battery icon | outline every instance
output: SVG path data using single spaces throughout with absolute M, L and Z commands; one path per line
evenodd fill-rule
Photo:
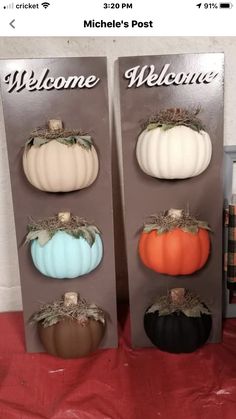
M 224 2 L 223 3 L 219 3 L 219 7 L 222 9 L 231 9 L 233 6 L 233 4 L 228 2 L 229 3 Z

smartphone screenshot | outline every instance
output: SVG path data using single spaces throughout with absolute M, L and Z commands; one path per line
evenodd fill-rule
M 0 0 L 0 334 L 0 419 L 234 419 L 236 399 L 236 207 L 236 1 L 228 1 L 168 0 L 88 0 L 10 1 Z

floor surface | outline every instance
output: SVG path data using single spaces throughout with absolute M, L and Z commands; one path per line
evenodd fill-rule
M 25 354 L 22 312 L 0 314 L 0 419 L 160 419 L 236 419 L 236 319 L 224 321 L 223 344 L 209 344 L 191 355 L 171 355 L 155 349 L 133 350 L 128 346 L 129 324 L 128 319 L 120 328 L 120 344 L 117 350 L 102 350 L 87 358 L 78 360 L 63 360 L 44 354 Z

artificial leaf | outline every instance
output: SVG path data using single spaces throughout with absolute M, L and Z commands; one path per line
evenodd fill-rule
M 162 234 L 177 228 L 181 229 L 181 230 L 189 233 L 196 234 L 200 228 L 207 229 L 205 230 L 212 231 L 208 225 L 205 221 L 199 221 L 195 218 L 191 216 L 182 209 L 182 216 L 178 218 L 172 216 L 169 209 L 169 211 L 165 211 L 159 214 L 155 215 L 149 217 L 143 228 L 143 231 L 148 233 L 154 230 L 157 230 L 157 234 Z
M 30 242 L 30 241 L 38 239 L 39 244 L 42 246 L 43 246 L 51 239 L 52 235 L 46 230 L 38 230 L 34 231 L 31 231 L 27 234 L 25 242 L 26 243 Z
M 93 144 L 93 142 L 91 136 L 86 135 L 82 136 L 76 135 L 77 136 L 72 136 L 64 138 L 57 138 L 56 140 L 61 143 L 70 146 L 76 144 L 77 144 L 86 149 L 91 149 L 91 147 Z
M 154 230 L 155 229 L 156 229 L 155 225 L 153 224 L 145 224 L 144 229 L 143 227 L 143 231 L 148 233 Z
M 51 236 L 47 230 L 40 230 L 38 233 L 38 241 L 41 246 L 44 246 L 51 238 Z
M 93 230 L 95 234 L 99 234 L 100 236 L 101 233 L 97 226 L 93 225 L 89 225 L 86 227 Z
M 82 237 L 86 240 L 90 247 L 92 247 L 93 244 L 95 240 L 95 235 L 89 230 L 85 227 L 84 229 L 82 226 L 81 231 Z
M 105 324 L 105 315 L 104 311 L 99 308 L 96 304 L 90 304 L 87 309 L 87 313 L 88 317 L 90 317 L 97 321 L 99 321 Z
M 95 234 L 93 230 L 88 228 L 88 226 L 81 226 L 76 230 L 72 231 L 72 235 L 77 238 L 83 237 L 87 242 L 90 246 L 91 248 L 95 240 Z
M 77 143 L 86 149 L 91 149 L 91 147 L 93 144 L 92 140 L 90 136 L 78 136 L 77 139 Z
M 208 222 L 202 221 L 198 221 L 198 227 L 201 228 L 205 229 L 209 231 L 211 231 L 211 229 L 207 223 Z
M 173 310 L 171 310 L 167 308 L 162 308 L 164 309 L 160 309 L 158 313 L 159 316 L 166 316 L 171 314 L 175 311 Z
M 165 131 L 166 131 L 176 126 L 173 124 L 162 124 L 161 127 L 162 130 Z
M 38 238 L 38 236 L 41 230 L 36 230 L 38 231 L 31 231 L 27 234 L 26 238 L 25 243 L 27 243 Z
M 189 226 L 181 227 L 181 230 L 188 233 L 196 234 L 198 231 L 198 226 L 191 225 L 193 226 Z
M 201 309 L 200 311 L 199 307 L 196 307 L 193 309 L 194 308 L 188 309 L 187 308 L 182 310 L 183 314 L 184 314 L 188 317 L 195 317 L 193 318 L 201 317 Z
M 149 123 L 146 128 L 147 132 L 148 131 L 158 128 L 160 125 L 157 123 Z
M 67 233 L 72 235 L 74 238 L 78 239 L 82 237 L 83 237 L 81 229 L 81 227 L 76 228 L 78 229 L 74 229 L 70 231 L 66 231 Z
M 35 137 L 33 140 L 33 144 L 35 147 L 39 147 L 44 144 L 48 142 L 48 140 L 44 138 L 40 137 Z
M 200 131 L 197 126 L 196 126 L 192 124 L 188 125 L 184 124 L 186 126 L 190 128 L 194 131 L 199 132 Z
M 154 303 L 147 311 L 147 313 L 155 313 L 155 312 L 160 310 L 160 305 L 157 301 L 157 303 Z
M 65 138 L 60 138 L 56 139 L 56 141 L 67 146 L 71 146 L 75 144 L 76 144 L 76 140 L 72 137 L 69 137 Z
M 206 314 L 210 315 L 211 313 L 211 312 L 207 307 L 202 304 L 201 307 L 201 312 L 202 314 Z
M 34 138 L 32 137 L 30 138 L 29 138 L 25 144 L 26 149 L 27 147 L 31 147 L 33 144 Z
M 101 308 L 94 304 L 88 304 L 85 299 L 79 298 L 77 304 L 73 304 L 68 306 L 64 304 L 64 296 L 60 300 L 56 300 L 51 303 L 43 304 L 40 309 L 29 318 L 30 323 L 40 323 L 44 327 L 48 327 L 59 322 L 64 320 L 66 318 L 76 320 L 83 325 L 87 323 L 89 319 L 93 319 L 102 322 L 104 325 L 107 314 Z
M 95 235 L 98 234 L 100 234 L 100 232 L 96 226 L 92 225 L 88 225 L 87 227 L 86 225 L 87 230 L 91 231 L 90 232 L 94 237 L 95 240 Z
M 44 323 L 43 327 L 49 327 L 53 325 L 58 323 L 59 322 L 59 318 L 56 316 L 57 317 L 52 317 L 47 319 Z
M 93 144 L 93 142 L 91 136 L 87 135 L 72 135 L 68 137 L 64 137 L 56 136 L 51 138 L 49 137 L 43 137 L 38 136 L 32 137 L 27 141 L 25 145 L 26 147 L 28 146 L 29 147 L 33 145 L 36 147 L 39 147 L 50 142 L 50 141 L 55 140 L 60 143 L 69 146 L 73 146 L 71 145 L 77 144 L 84 148 L 89 150 Z
M 157 234 L 160 235 L 169 231 L 167 227 L 158 227 L 157 230 Z
M 158 312 L 158 316 L 163 316 L 170 315 L 174 313 L 184 313 L 188 317 L 201 317 L 202 314 L 210 315 L 211 313 L 209 309 L 202 303 L 197 295 L 187 290 L 185 293 L 185 299 L 180 303 L 176 303 L 172 301 L 169 295 L 159 297 L 155 303 L 147 310 L 147 313 L 154 313 Z
M 35 321 L 40 322 L 44 320 L 46 317 L 47 319 L 47 314 L 46 316 L 45 312 L 43 312 L 39 311 L 39 312 L 33 314 L 33 316 L 31 316 L 30 321 L 35 322 Z

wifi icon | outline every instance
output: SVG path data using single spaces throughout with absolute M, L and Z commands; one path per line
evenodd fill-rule
M 50 3 L 46 2 L 43 2 L 41 5 L 46 9 L 49 7 Z

